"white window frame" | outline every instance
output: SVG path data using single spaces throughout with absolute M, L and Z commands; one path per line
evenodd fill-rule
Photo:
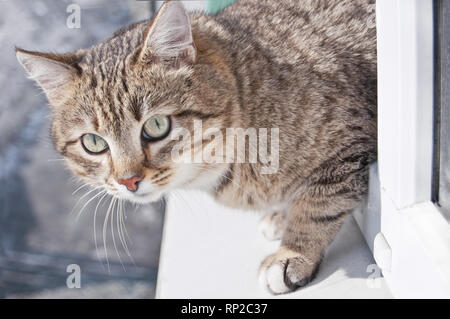
M 433 0 L 377 0 L 378 73 L 378 165 L 374 165 L 371 170 L 370 192 L 368 209 L 363 214 L 356 212 L 355 216 L 370 246 L 373 250 L 375 258 L 394 296 L 402 298 L 450 298 L 450 224 L 432 201 L 433 152 L 434 118 L 433 114 L 434 90 L 433 86 L 434 56 Z

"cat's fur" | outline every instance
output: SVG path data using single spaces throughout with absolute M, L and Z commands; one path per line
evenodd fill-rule
M 361 203 L 368 190 L 368 166 L 376 157 L 377 110 L 376 31 L 372 23 L 374 14 L 371 0 L 240 0 L 214 16 L 197 13 L 190 14 L 190 25 L 182 5 L 176 2 L 166 2 L 153 22 L 143 22 L 122 30 L 106 41 L 94 47 L 71 54 L 60 55 L 31 52 L 18 49 L 17 56 L 30 75 L 44 88 L 53 110 L 52 134 L 57 149 L 67 160 L 71 169 L 91 185 L 103 185 L 110 193 L 138 202 L 147 202 L 156 199 L 169 190 L 180 187 L 199 187 L 213 194 L 220 202 L 234 207 L 271 211 L 277 214 L 264 219 L 263 229 L 269 237 L 282 239 L 281 248 L 262 263 L 260 273 L 261 283 L 275 294 L 288 292 L 305 285 L 313 278 L 327 247 L 340 228 L 346 216 Z M 167 139 L 153 144 L 141 143 L 142 124 L 153 114 L 171 115 L 173 129 L 182 127 L 192 131 L 194 119 L 203 120 L 203 128 L 280 128 L 279 171 L 275 174 L 261 174 L 261 164 L 182 164 L 171 161 L 171 148 L 178 142 Z M 88 155 L 80 145 L 80 136 L 86 133 L 95 133 L 105 138 L 110 146 L 108 153 L 97 156 Z M 116 182 L 119 178 L 137 174 L 145 176 L 137 194 L 132 194 Z M 210 140 L 193 140 L 192 144 L 198 153 Z

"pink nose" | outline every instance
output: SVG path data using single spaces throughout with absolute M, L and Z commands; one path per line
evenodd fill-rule
M 120 179 L 118 183 L 126 186 L 128 190 L 133 192 L 137 191 L 139 182 L 142 180 L 142 177 L 138 176 L 133 176 L 133 177 L 126 179 Z

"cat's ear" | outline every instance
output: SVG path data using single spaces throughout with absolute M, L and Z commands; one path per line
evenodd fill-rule
M 36 81 L 39 86 L 43 89 L 47 96 L 50 104 L 55 105 L 61 104 L 67 97 L 70 93 L 75 79 L 78 75 L 80 70 L 77 66 L 80 57 L 75 54 L 59 54 L 43 53 L 28 51 L 16 48 L 16 55 L 18 60 L 28 74 L 30 78 Z
M 141 53 L 141 60 L 146 63 L 156 61 L 163 61 L 180 65 L 190 65 L 194 63 L 196 58 L 196 50 L 192 34 L 191 26 L 188 13 L 180 1 L 166 1 L 163 5 L 147 30 L 143 47 Z

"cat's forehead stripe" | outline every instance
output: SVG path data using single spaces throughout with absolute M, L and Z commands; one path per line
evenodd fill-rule
M 82 60 L 87 64 L 96 66 L 101 65 L 114 66 L 113 61 L 121 60 L 135 50 L 141 45 L 144 32 L 147 28 L 148 22 L 142 22 L 131 26 L 125 30 L 122 30 L 118 32 L 112 37 L 104 42 L 90 48 Z

